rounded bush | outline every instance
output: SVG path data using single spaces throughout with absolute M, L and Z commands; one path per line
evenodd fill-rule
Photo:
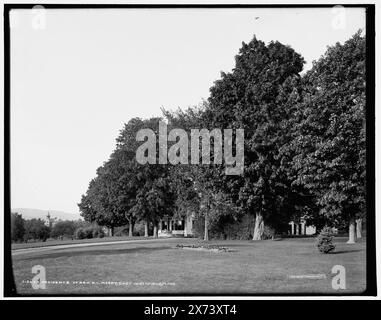
M 93 238 L 93 227 L 91 226 L 89 227 L 87 227 L 83 229 L 85 236 L 86 239 L 90 239 Z
M 316 244 L 320 252 L 326 254 L 331 252 L 334 251 L 335 247 L 333 243 L 333 238 L 331 228 L 327 227 L 324 227 L 316 239 Z
M 81 227 L 75 230 L 75 238 L 78 239 L 85 239 L 86 237 L 86 235 L 83 228 Z
M 94 226 L 92 230 L 92 237 L 95 238 L 102 238 L 104 237 L 104 233 L 102 228 L 99 226 Z

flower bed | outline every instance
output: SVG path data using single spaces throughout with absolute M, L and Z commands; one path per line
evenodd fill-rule
M 227 247 L 219 246 L 220 245 L 204 244 L 200 244 L 186 245 L 178 244 L 177 243 L 176 248 L 184 249 L 199 250 L 203 251 L 220 252 L 232 252 L 233 250 Z

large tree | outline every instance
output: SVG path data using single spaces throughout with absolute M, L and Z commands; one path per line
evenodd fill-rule
M 130 211 L 132 204 L 132 200 L 135 195 L 131 190 L 134 188 L 129 179 L 132 171 L 130 162 L 124 158 L 122 152 L 114 152 L 109 160 L 102 165 L 97 171 L 97 175 L 90 183 L 86 194 L 82 196 L 81 202 L 78 204 L 82 215 L 86 221 L 95 222 L 99 225 L 108 227 L 111 231 L 112 236 L 115 227 L 123 226 L 129 223 L 133 223 Z
M 216 142 L 213 137 L 210 140 L 210 154 L 205 155 L 210 159 L 210 164 L 203 163 L 205 150 L 203 144 L 207 141 L 199 141 L 199 163 L 192 163 L 191 161 L 194 150 L 190 147 L 192 143 L 191 130 L 196 129 L 200 130 L 208 128 L 210 133 L 213 128 L 209 127 L 205 114 L 207 107 L 207 102 L 203 101 L 200 105 L 182 110 L 179 109 L 174 112 L 163 110 L 164 115 L 168 121 L 168 130 L 175 129 L 183 129 L 187 134 L 188 142 L 188 165 L 183 165 L 179 164 L 170 167 L 171 177 L 171 184 L 175 193 L 175 210 L 177 214 L 184 217 L 190 212 L 195 213 L 197 217 L 203 218 L 204 222 L 204 240 L 209 241 L 209 232 L 213 226 L 217 224 L 221 217 L 232 212 L 233 202 L 230 196 L 223 179 L 225 172 L 224 164 L 214 164 L 214 157 L 215 153 L 214 146 Z
M 158 224 L 163 217 L 173 215 L 174 203 L 175 200 L 170 181 L 169 163 L 160 163 L 160 157 L 166 157 L 166 151 L 160 155 L 160 150 L 159 127 L 163 120 L 162 118 L 152 118 L 147 120 L 134 119 L 128 123 L 118 137 L 118 149 L 122 150 L 127 149 L 134 153 L 135 160 L 134 175 L 131 180 L 135 188 L 135 194 L 134 205 L 131 210 L 140 220 L 145 220 L 145 236 L 148 236 L 149 223 L 153 224 L 153 236 L 158 237 Z M 137 156 L 137 149 L 142 147 L 142 142 L 137 141 L 137 133 L 142 129 L 150 129 L 154 134 L 154 146 L 153 155 L 154 163 L 139 163 L 136 158 Z M 147 137 L 146 142 L 151 138 Z
M 58 220 L 54 225 L 51 230 L 50 237 L 52 238 L 56 238 L 65 236 L 72 237 L 74 234 L 76 228 L 75 227 L 75 223 L 74 221 L 64 220 L 66 221 Z
M 34 218 L 32 219 L 25 220 L 25 229 L 24 240 L 27 241 L 31 239 L 36 240 L 40 240 L 45 242 L 49 237 L 50 233 L 50 228 L 46 225 L 44 220 L 40 219 L 41 218 L 37 219 Z
M 117 207 L 115 202 L 113 202 L 113 198 L 112 182 L 108 180 L 103 167 L 102 167 L 97 170 L 97 175 L 89 184 L 88 190 L 85 195 L 82 195 L 81 201 L 78 205 L 81 211 L 81 215 L 86 221 L 95 222 L 99 225 L 108 227 L 110 231 L 110 235 L 113 236 L 115 227 L 126 225 L 128 221 L 127 220 L 124 212 L 123 212 Z
M 349 40 L 343 44 L 338 43 L 328 49 L 324 56 L 314 63 L 312 68 L 304 77 L 304 98 L 298 114 L 299 122 L 295 129 L 294 148 L 297 154 L 294 158 L 294 165 L 298 173 L 296 182 L 309 190 L 316 196 L 316 203 L 319 208 L 319 214 L 333 222 L 344 220 L 348 222 L 349 228 L 349 243 L 353 243 L 355 239 L 355 218 L 363 216 L 365 209 L 366 148 L 365 137 L 365 67 L 366 45 L 365 40 L 360 31 Z
M 292 99 L 298 99 L 298 93 L 297 86 L 301 80 L 299 74 L 303 67 L 304 61 L 302 57 L 291 48 L 278 42 L 271 42 L 267 45 L 254 37 L 248 44 L 243 43 L 236 58 L 235 68 L 229 73 L 222 73 L 222 78 L 216 82 L 210 90 L 210 96 L 206 115 L 209 126 L 220 128 L 241 128 L 245 130 L 245 162 L 244 173 L 242 177 L 228 177 L 230 188 L 237 196 L 242 209 L 255 215 L 255 225 L 253 233 L 253 240 L 260 240 L 263 236 L 266 221 L 270 224 L 276 220 L 286 220 L 278 219 L 290 209 L 282 208 L 285 199 L 293 199 L 289 195 L 288 180 L 282 169 L 283 164 L 280 149 L 289 135 L 288 124 L 289 119 L 292 115 L 292 110 L 288 110 L 287 100 Z
M 146 236 L 148 236 L 148 223 L 152 223 L 154 227 L 154 236 L 157 236 L 158 223 L 163 216 L 172 214 L 174 200 L 169 179 L 168 165 L 164 164 L 139 163 L 136 159 L 136 152 L 142 143 L 137 140 L 137 133 L 142 129 L 150 129 L 158 136 L 160 118 L 154 118 L 146 120 L 135 118 L 127 122 L 117 138 L 116 150 L 111 154 L 110 159 L 97 170 L 97 175 L 90 183 L 87 193 L 83 197 L 79 205 L 84 218 L 89 221 L 95 221 L 100 225 L 104 225 L 112 229 L 129 223 L 129 235 L 132 236 L 134 223 L 138 220 L 144 220 L 146 224 Z M 159 159 L 158 146 L 155 139 L 154 144 L 154 158 Z
M 21 214 L 15 213 L 11 213 L 11 237 L 12 241 L 21 241 L 24 239 L 25 229 L 25 221 L 22 216 Z

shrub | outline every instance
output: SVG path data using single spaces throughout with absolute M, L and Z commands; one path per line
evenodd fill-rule
M 94 238 L 93 237 L 93 227 L 91 226 L 89 227 L 87 227 L 83 229 L 84 235 L 85 233 L 85 238 L 88 239 Z
M 72 237 L 74 233 L 75 229 L 75 225 L 73 221 L 69 221 L 68 220 L 64 221 L 59 221 L 55 223 L 50 234 L 50 235 L 52 238 Z
M 127 227 L 125 226 L 121 226 L 123 227 L 119 227 L 115 228 L 114 232 L 114 236 L 120 237 L 124 236 L 128 236 L 128 225 Z
M 224 225 L 224 229 L 223 229 L 227 239 L 244 240 L 251 240 L 254 227 L 254 220 L 251 215 L 246 214 L 241 217 L 237 221 L 233 221 Z
M 79 219 L 75 221 L 73 221 L 75 228 L 75 229 L 88 227 L 92 225 L 92 223 L 91 222 L 80 219 Z
M 86 235 L 83 228 L 81 227 L 80 227 L 76 229 L 75 234 L 75 238 L 78 239 L 85 239 L 86 237 Z
M 327 227 L 324 227 L 316 239 L 316 244 L 318 248 L 319 251 L 326 254 L 332 252 L 335 248 L 334 244 L 333 243 L 333 238 L 331 228 Z
M 16 242 L 20 242 L 24 239 L 25 231 L 25 220 L 23 219 L 21 214 L 15 213 L 11 213 L 11 237 L 12 241 Z
M 102 238 L 104 237 L 104 233 L 102 227 L 98 226 L 94 226 L 92 229 L 92 238 Z
M 144 236 L 145 232 L 145 227 L 144 223 L 145 222 L 139 221 L 135 223 L 133 231 L 133 236 Z
M 49 238 L 50 232 L 50 228 L 44 224 L 46 223 L 41 219 L 36 219 L 34 218 L 29 220 L 25 220 L 25 229 L 24 240 L 27 241 L 32 239 L 35 240 L 39 240 L 44 242 Z
M 143 221 L 136 221 L 133 227 L 133 236 L 144 236 L 145 232 L 145 225 Z M 129 225 L 124 225 L 126 226 L 116 227 L 114 230 L 114 236 L 120 237 L 125 236 L 129 236 Z
M 78 239 L 84 239 L 99 238 L 103 238 L 104 236 L 105 235 L 101 226 L 93 225 L 86 227 L 80 227 L 76 229 L 75 234 L 75 238 Z

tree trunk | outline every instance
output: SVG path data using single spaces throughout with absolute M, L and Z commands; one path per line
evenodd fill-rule
M 154 224 L 153 237 L 156 238 L 158 237 L 158 229 L 156 221 Z
M 149 236 L 148 233 L 148 223 L 149 223 L 147 219 L 145 222 L 145 235 L 143 236 L 148 237 Z
M 254 227 L 253 240 L 261 240 L 263 239 L 264 229 L 264 222 L 263 217 L 261 213 L 256 213 L 255 223 Z
M 131 221 L 129 223 L 129 237 L 132 237 L 133 235 L 133 225 Z
M 350 218 L 349 227 L 349 241 L 348 239 L 347 244 L 352 244 L 356 242 L 355 236 L 356 238 L 355 229 L 355 218 L 353 217 Z
M 360 218 L 356 220 L 356 235 L 358 239 L 361 238 L 362 238 L 362 218 Z
M 204 237 L 204 241 L 209 241 L 209 237 L 208 228 L 209 230 L 208 221 L 208 213 L 206 210 L 205 215 L 205 222 Z

